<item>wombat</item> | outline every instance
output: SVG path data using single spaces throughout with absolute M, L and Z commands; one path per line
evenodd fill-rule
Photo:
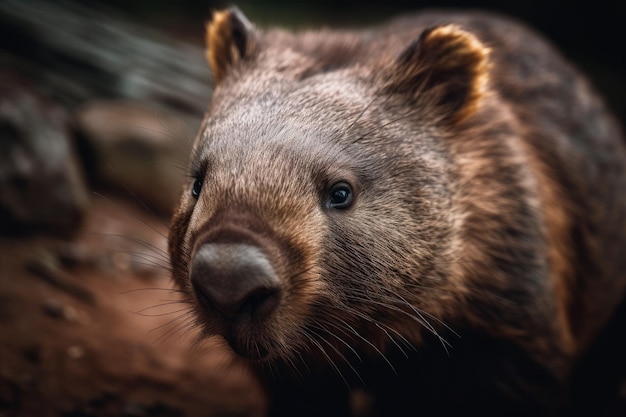
M 317 30 L 294 34 L 281 30 L 258 30 L 237 8 L 216 12 L 207 26 L 207 57 L 217 86 L 193 147 L 189 178 L 172 221 L 169 244 L 174 279 L 195 309 L 204 336 L 221 336 L 236 356 L 245 359 L 269 392 L 271 415 L 348 415 L 351 410 L 380 415 L 547 415 L 577 413 L 586 408 L 601 411 L 614 388 L 593 389 L 593 385 L 604 387 L 603 380 L 589 377 L 624 368 L 621 352 L 612 359 L 596 341 L 622 306 L 626 288 L 626 150 L 620 129 L 588 82 L 550 44 L 520 23 L 491 13 L 427 11 L 362 31 Z M 349 392 L 365 392 L 356 406 Z M 624 340 L 605 335 L 611 347 Z

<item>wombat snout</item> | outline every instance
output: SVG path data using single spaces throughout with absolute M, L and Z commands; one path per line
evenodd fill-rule
M 202 307 L 212 314 L 219 313 L 228 320 L 252 320 L 261 319 L 271 314 L 278 305 L 281 294 L 279 278 L 270 262 L 263 252 L 255 246 L 248 244 L 216 243 L 205 243 L 196 252 L 193 258 L 190 273 L 191 282 Z

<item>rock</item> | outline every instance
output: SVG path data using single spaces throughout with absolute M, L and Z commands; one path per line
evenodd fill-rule
M 43 232 L 61 235 L 69 235 L 77 229 L 86 209 L 87 195 L 83 179 L 74 156 L 65 121 L 67 117 L 62 109 L 45 101 L 34 89 L 9 74 L 0 73 L 0 234 L 22 235 L 34 232 Z
M 95 295 L 90 289 L 76 282 L 71 275 L 62 270 L 59 261 L 54 254 L 47 251 L 37 251 L 32 254 L 24 266 L 30 272 L 36 277 L 47 283 L 56 289 L 61 291 L 90 306 L 94 306 L 97 304 Z
M 91 161 L 91 169 L 90 176 L 97 181 L 120 190 L 127 196 L 159 214 L 169 215 L 178 198 L 185 173 L 187 157 L 193 136 L 195 127 L 199 125 L 199 120 L 188 121 L 185 116 L 163 109 L 159 109 L 134 101 L 99 100 L 89 102 L 77 110 L 75 116 L 75 124 L 78 134 L 82 141 L 83 159 Z
M 69 304 L 65 304 L 56 299 L 48 299 L 44 304 L 43 308 L 46 315 L 56 319 L 62 319 L 70 323 L 84 323 L 86 320 L 81 320 L 81 316 L 76 308 Z
M 212 91 L 212 79 L 206 63 L 203 46 L 175 40 L 164 34 L 140 26 L 129 21 L 123 16 L 113 14 L 110 8 L 101 9 L 106 2 L 97 3 L 39 0 L 22 1 L 0 1 L 0 61 L 4 68 L 13 68 L 25 72 L 56 101 L 71 109 L 95 97 L 120 97 L 156 103 L 201 117 L 205 110 Z

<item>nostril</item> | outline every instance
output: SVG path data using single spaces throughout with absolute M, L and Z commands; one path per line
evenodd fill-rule
M 261 288 L 253 290 L 252 292 L 238 300 L 234 299 L 227 300 L 217 297 L 205 288 L 194 285 L 194 288 L 198 302 L 206 309 L 210 311 L 218 311 L 223 315 L 229 318 L 241 317 L 256 318 L 262 318 L 268 316 L 275 310 L 279 303 L 280 299 L 280 291 L 275 288 Z
M 280 298 L 280 291 L 276 288 L 261 288 L 249 294 L 242 304 L 239 310 L 239 314 L 248 314 L 261 318 L 267 316 L 277 308 Z

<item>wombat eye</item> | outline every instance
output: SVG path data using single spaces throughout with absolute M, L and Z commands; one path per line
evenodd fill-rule
M 192 189 L 192 196 L 197 199 L 199 197 L 202 187 L 202 181 L 196 179 L 193 184 Z
M 329 191 L 329 207 L 336 209 L 343 209 L 348 208 L 352 204 L 353 200 L 353 194 L 351 186 L 345 182 L 338 182 L 331 187 Z

